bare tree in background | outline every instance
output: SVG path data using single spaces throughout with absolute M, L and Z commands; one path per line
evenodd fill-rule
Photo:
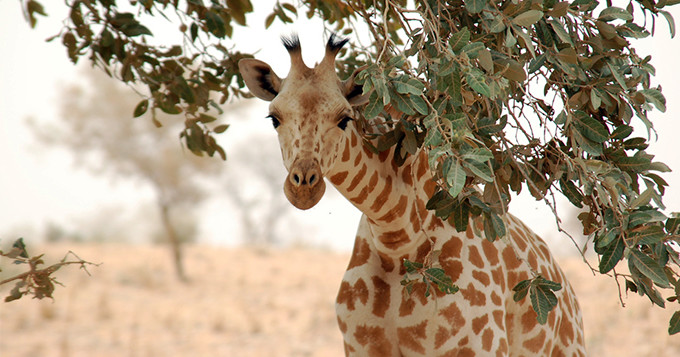
M 225 171 L 226 177 L 226 184 L 224 188 L 228 196 L 239 208 L 239 212 L 243 226 L 244 242 L 250 244 L 274 244 L 281 243 L 281 238 L 276 232 L 280 222 L 287 217 L 293 208 L 284 197 L 282 189 L 282 181 L 286 175 L 285 168 L 281 165 L 279 148 L 276 141 L 254 136 L 246 142 L 241 142 L 234 147 L 229 158 L 229 165 Z M 242 185 L 246 176 L 248 177 L 248 188 Z
M 160 128 L 154 128 L 153 121 L 146 118 L 128 119 L 139 99 L 129 88 L 114 82 L 97 72 L 90 71 L 85 74 L 86 85 L 72 85 L 66 88 L 61 96 L 60 122 L 50 127 L 33 125 L 34 131 L 42 143 L 65 147 L 73 153 L 77 164 L 88 168 L 97 174 L 107 174 L 122 178 L 137 179 L 151 186 L 156 196 L 156 201 L 161 223 L 172 252 L 172 259 L 178 279 L 187 280 L 182 260 L 182 241 L 187 239 L 179 235 L 175 217 L 191 215 L 196 207 L 207 195 L 200 180 L 201 176 L 215 176 L 224 166 L 224 162 L 214 158 L 197 157 L 189 152 L 185 152 L 177 135 L 178 129 L 183 123 L 158 115 L 154 120 L 165 125 Z

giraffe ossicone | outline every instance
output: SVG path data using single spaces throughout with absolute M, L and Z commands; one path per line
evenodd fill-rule
M 308 209 L 318 203 L 325 191 L 324 177 L 363 213 L 356 236 L 353 252 L 337 296 L 336 310 L 339 327 L 343 335 L 345 354 L 355 356 L 585 356 L 585 351 L 581 313 L 574 291 L 543 241 L 512 214 L 502 217 L 507 227 L 506 238 L 492 243 L 478 234 L 484 230 L 482 223 L 471 219 L 467 232 L 461 232 L 426 209 L 425 203 L 436 189 L 425 152 L 420 151 L 410 156 L 399 166 L 394 163 L 394 147 L 377 155 L 363 145 L 363 139 L 354 119 L 362 115 L 358 108 L 369 99 L 354 79 L 356 72 L 344 81 L 337 77 L 334 58 L 346 41 L 331 35 L 323 60 L 312 68 L 305 66 L 297 37 L 286 38 L 283 42 L 291 58 L 291 68 L 287 77 L 281 78 L 264 62 L 254 59 L 244 59 L 239 62 L 239 69 L 248 88 L 256 97 L 270 102 L 269 116 L 278 134 L 284 164 L 288 171 L 283 190 L 291 203 L 301 209 Z M 529 298 L 515 303 L 512 289 L 517 283 L 538 275 L 561 284 L 563 288 L 556 292 L 558 303 L 544 324 L 538 324 Z M 435 291 L 427 297 L 425 284 L 414 284 L 411 294 L 403 294 L 404 259 L 421 263 L 428 259 L 446 272 L 461 289 L 453 295 Z

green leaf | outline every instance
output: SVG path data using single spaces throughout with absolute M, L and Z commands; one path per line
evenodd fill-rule
M 419 95 L 416 96 L 411 96 L 411 101 L 413 105 L 413 107 L 418 113 L 422 115 L 426 115 L 429 113 L 429 109 L 425 100 Z
M 461 50 L 461 53 L 466 53 L 469 58 L 476 58 L 478 55 L 479 51 L 480 51 L 486 48 L 484 44 L 480 42 L 471 42 L 463 47 Z
M 675 25 L 674 20 L 672 16 L 669 12 L 664 10 L 660 10 L 659 13 L 660 13 L 665 17 L 667 21 L 669 26 L 669 29 L 672 39 L 675 35 Z
M 656 225 L 646 226 L 642 230 L 637 230 L 631 233 L 630 236 L 635 241 L 636 245 L 650 245 L 658 243 L 664 240 L 666 236 L 664 229 L 660 226 Z
M 564 25 L 557 20 L 556 19 L 552 19 L 547 21 L 551 26 L 557 35 L 560 40 L 564 43 L 569 44 L 573 46 L 573 43 L 571 37 L 567 32 L 565 29 Z
M 618 237 L 612 243 L 607 246 L 607 248 L 602 255 L 600 259 L 599 268 L 600 273 L 604 274 L 612 270 L 618 263 L 623 257 L 624 250 L 625 244 L 624 240 Z
M 464 160 L 463 165 L 471 171 L 475 175 L 487 182 L 493 182 L 493 174 L 491 169 L 488 164 L 476 161 Z
M 464 0 L 465 6 L 469 13 L 474 14 L 476 14 L 482 11 L 486 5 L 488 1 L 489 0 Z
M 148 109 L 149 104 L 149 100 L 145 99 L 138 103 L 134 110 L 133 116 L 136 118 L 142 116 Z
M 475 68 L 471 69 L 466 76 L 466 79 L 471 88 L 483 96 L 490 97 L 490 91 L 489 87 L 485 82 L 485 75 L 479 70 Z
M 603 21 L 611 21 L 617 19 L 628 21 L 633 19 L 633 15 L 626 10 L 615 6 L 611 6 L 601 11 L 598 18 Z
M 459 289 L 453 282 L 452 278 L 446 274 L 444 270 L 440 268 L 430 268 L 425 271 L 425 276 L 436 285 L 437 285 L 438 289 L 446 294 L 453 294 L 459 291 Z
M 579 190 L 573 182 L 564 178 L 559 180 L 561 190 L 565 197 L 575 206 L 579 208 L 583 208 L 582 207 L 583 196 Z
M 603 143 L 608 139 L 609 135 L 604 125 L 598 120 L 593 118 L 585 112 L 579 110 L 575 112 L 573 118 L 577 128 L 582 135 L 591 140 L 597 143 Z
M 513 296 L 513 301 L 518 302 L 525 298 L 525 297 L 528 292 L 532 282 L 532 280 L 523 280 L 516 284 L 512 289 L 515 292 Z
M 364 116 L 368 119 L 372 119 L 379 115 L 382 111 L 384 109 L 384 105 L 382 99 L 383 98 L 378 95 L 377 91 L 374 91 L 370 94 L 368 103 L 364 110 Z
M 659 111 L 664 112 L 666 111 L 666 99 L 660 91 L 656 89 L 644 89 L 644 90 L 637 91 L 642 94 L 648 102 L 654 105 Z
M 492 212 L 489 215 L 489 220 L 497 238 L 503 238 L 506 234 L 506 230 L 505 223 L 502 218 L 498 215 Z M 485 217 L 486 219 L 486 215 L 485 213 Z
M 633 132 L 633 128 L 630 126 L 624 124 L 624 125 L 619 126 L 611 133 L 610 137 L 611 139 L 620 140 L 627 138 Z
M 618 68 L 614 68 L 614 67 L 611 63 L 607 63 L 607 66 L 609 69 L 616 82 L 620 85 L 622 89 L 627 90 L 628 90 L 628 88 L 625 82 L 625 80 L 622 76 Z
M 529 293 L 533 308 L 537 315 L 537 320 L 540 324 L 544 324 L 547 322 L 548 314 L 557 304 L 557 298 L 551 289 L 543 287 L 542 285 L 532 285 L 529 290 Z
M 488 149 L 484 148 L 474 148 L 467 151 L 462 154 L 461 157 L 468 160 L 475 161 L 480 163 L 484 163 L 492 159 L 493 155 Z
M 416 273 L 418 270 L 423 268 L 423 264 L 418 262 L 414 262 L 404 258 L 403 263 L 404 267 L 405 267 L 407 272 L 410 273 Z
M 546 60 L 546 54 L 541 54 L 534 58 L 530 61 L 528 71 L 529 73 L 533 73 L 535 72 L 542 67 Z
M 562 288 L 561 284 L 550 280 L 548 280 L 539 275 L 535 280 L 534 284 L 538 285 L 543 287 L 554 291 L 558 291 L 562 289 Z
M 133 37 L 143 35 L 152 35 L 151 31 L 146 27 L 138 23 L 137 23 L 126 26 L 124 26 L 121 30 L 126 36 Z
M 629 259 L 638 270 L 644 275 L 649 278 L 655 283 L 661 287 L 666 288 L 670 288 L 670 283 L 663 270 L 658 263 L 646 254 L 637 249 L 631 249 Z
M 225 131 L 229 128 L 229 125 L 227 124 L 223 124 L 215 127 L 212 131 L 219 134 L 219 133 L 223 133 Z
M 461 202 L 460 200 L 456 199 L 449 216 L 448 222 L 454 226 L 458 232 L 465 232 L 467 229 L 469 224 L 470 210 L 470 206 L 464 201 Z
M 205 12 L 205 18 L 206 24 L 208 31 L 214 35 L 219 38 L 224 38 L 227 32 L 225 23 L 223 19 L 216 13 L 212 10 Z
M 391 103 L 396 106 L 397 109 L 405 114 L 410 115 L 414 115 L 415 111 L 412 107 L 412 103 L 409 95 L 401 94 L 393 92 L 390 97 L 391 97 Z
M 672 316 L 670 320 L 669 325 L 668 331 L 669 335 L 677 334 L 680 330 L 680 311 L 676 311 Z
M 506 27 L 503 21 L 503 17 L 501 16 L 495 16 L 493 20 L 489 25 L 489 32 L 492 33 L 497 33 L 501 32 L 506 29 Z
M 393 84 L 397 92 L 403 94 L 409 94 L 418 95 L 422 94 L 425 87 L 421 82 L 417 80 L 409 77 L 406 81 L 394 81 Z
M 625 157 L 619 158 L 615 160 L 616 165 L 623 170 L 627 171 L 638 172 L 636 173 L 642 172 L 647 170 L 651 164 L 650 159 L 642 157 L 632 156 L 634 157 Z
M 534 24 L 543 17 L 543 12 L 538 10 L 529 10 L 516 16 L 512 21 L 514 24 L 528 28 Z
M 460 164 L 458 159 L 451 158 L 447 158 L 446 163 L 448 162 L 449 164 L 444 173 L 447 181 L 450 187 L 448 192 L 452 197 L 456 197 L 459 195 L 463 188 L 467 177 L 463 168 Z
M 522 64 L 514 60 L 510 59 L 499 59 L 495 62 L 499 65 L 503 67 L 502 72 L 503 77 L 518 82 L 523 82 L 527 79 L 527 75 Z
M 588 153 L 593 156 L 603 156 L 603 149 L 602 144 L 594 142 L 577 132 L 573 134 L 579 146 Z M 602 163 L 604 162 L 598 160 L 594 160 Z
M 469 43 L 470 38 L 470 34 L 469 30 L 464 26 L 462 29 L 452 35 L 449 41 L 451 48 L 454 53 L 458 53 L 461 49 Z

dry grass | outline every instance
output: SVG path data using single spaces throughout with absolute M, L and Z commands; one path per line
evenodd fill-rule
M 74 268 L 64 268 L 57 273 L 66 288 L 58 287 L 54 301 L 39 301 L 27 299 L 0 305 L 0 356 L 300 356 L 342 356 L 341 336 L 336 326 L 333 301 L 348 258 L 347 254 L 305 249 L 274 250 L 238 248 L 187 247 L 187 265 L 191 283 L 182 285 L 174 279 L 166 250 L 156 246 L 104 245 L 69 245 L 34 247 L 33 251 L 43 251 L 55 259 L 70 249 L 89 261 L 105 263 L 98 268 L 91 268 L 92 278 Z M 631 295 L 625 308 L 619 307 L 615 283 L 609 279 L 593 277 L 582 263 L 574 259 L 562 259 L 562 265 L 574 284 L 584 310 L 588 348 L 591 356 L 680 356 L 680 337 L 667 335 L 666 326 L 672 312 L 651 307 L 647 299 Z M 0 293 L 5 296 L 9 287 L 3 287 Z M 9 273 L 5 263 L 2 274 Z

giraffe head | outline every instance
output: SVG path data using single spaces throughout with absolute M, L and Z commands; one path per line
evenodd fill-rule
M 335 57 L 347 40 L 331 35 L 327 43 L 325 55 L 322 61 L 313 68 L 307 67 L 302 59 L 300 43 L 297 36 L 281 39 L 291 58 L 291 68 L 286 78 L 278 77 L 267 63 L 254 59 L 242 59 L 239 63 L 239 69 L 248 88 L 256 97 L 271 102 L 269 109 L 269 116 L 278 134 L 283 159 L 288 175 L 284 183 L 284 192 L 289 201 L 298 209 L 309 209 L 318 203 L 325 191 L 325 183 L 323 178 L 333 166 L 346 136 L 344 132 L 355 112 L 353 107 L 365 103 L 369 97 L 362 95 L 362 88 L 354 82 L 356 72 L 344 81 L 340 80 L 335 70 Z

